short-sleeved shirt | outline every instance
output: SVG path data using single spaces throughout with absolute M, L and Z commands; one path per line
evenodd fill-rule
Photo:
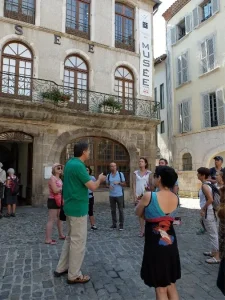
M 210 177 L 215 180 L 216 178 L 216 174 L 218 171 L 218 169 L 217 171 L 215 167 L 212 168 L 210 168 Z M 224 170 L 222 167 L 220 171 L 223 171 Z
M 121 172 L 119 173 L 118 170 L 114 176 L 111 172 L 108 176 L 107 174 L 106 184 L 110 186 L 114 189 L 110 189 L 109 194 L 110 197 L 119 197 L 123 196 L 123 188 L 119 185 L 115 185 L 114 182 L 125 182 L 125 178 L 123 173 Z M 121 179 L 120 177 L 121 174 Z
M 89 190 L 88 191 L 89 199 L 93 197 L 93 191 Z M 90 180 L 91 180 L 95 182 L 96 180 L 97 179 L 93 176 L 90 176 Z
M 90 181 L 90 177 L 87 171 L 84 163 L 78 158 L 71 158 L 67 163 L 64 169 L 63 195 L 64 201 L 64 211 L 67 216 L 76 217 L 80 217 L 84 216 L 88 214 L 88 206 L 89 202 L 88 195 L 88 188 L 84 185 Z

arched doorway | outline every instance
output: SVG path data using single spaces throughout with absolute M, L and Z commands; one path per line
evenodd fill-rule
M 30 205 L 32 196 L 32 174 L 33 152 L 33 137 L 29 135 L 22 132 L 16 132 L 8 132 L 0 133 L 0 160 L 3 164 L 3 168 L 7 171 L 10 168 L 14 168 L 16 173 L 20 180 L 20 190 L 18 200 L 18 205 Z
M 117 162 L 118 170 L 124 173 L 128 187 L 130 180 L 130 161 L 129 154 L 126 148 L 121 144 L 115 141 L 106 138 L 96 137 L 87 137 L 85 138 L 81 138 L 74 141 L 66 146 L 62 153 L 61 158 L 61 164 L 65 164 L 67 160 L 73 157 L 73 152 L 74 144 L 78 141 L 85 141 L 89 143 L 91 151 L 90 159 L 85 163 L 92 168 L 94 177 L 98 175 L 103 172 L 109 172 L 109 165 L 112 161 Z

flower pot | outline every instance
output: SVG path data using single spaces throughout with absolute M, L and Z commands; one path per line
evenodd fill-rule
M 66 101 L 62 102 L 64 101 L 60 101 L 56 104 L 60 107 L 67 107 L 68 106 L 68 102 Z
M 120 109 L 116 109 L 116 108 L 112 106 L 102 105 L 100 109 L 102 113 L 114 114 L 118 114 L 120 113 Z

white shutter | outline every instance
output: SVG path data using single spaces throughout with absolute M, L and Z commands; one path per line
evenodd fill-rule
M 182 58 L 180 55 L 177 59 L 177 86 L 180 86 L 182 83 Z
M 171 45 L 174 45 L 176 43 L 177 39 L 177 37 L 176 26 L 172 27 L 170 31 L 171 39 Z
M 213 15 L 219 11 L 219 0 L 212 0 L 212 15 Z
M 182 69 L 182 83 L 184 83 L 188 81 L 188 52 L 184 53 L 181 57 Z
M 223 88 L 221 88 L 216 91 L 217 113 L 218 125 L 222 125 L 225 124 L 225 110 L 224 97 L 224 93 Z
M 203 96 L 202 94 L 202 99 L 203 115 L 203 127 L 206 128 L 211 127 L 211 122 L 210 105 L 210 101 L 209 94 L 204 94 Z
M 211 38 L 206 40 L 207 59 L 208 67 L 208 71 L 213 70 L 215 67 L 215 38 L 213 37 Z
M 190 14 L 186 16 L 185 17 L 185 29 L 187 35 L 190 31 L 191 33 L 192 27 L 192 15 Z
M 189 101 L 185 101 L 184 103 L 183 101 L 183 132 L 189 132 L 190 130 L 190 103 Z
M 207 58 L 207 54 L 206 41 L 205 41 L 201 43 L 201 71 L 203 74 L 207 72 L 208 70 Z
M 200 22 L 199 13 L 199 7 L 197 7 L 193 10 L 192 14 L 193 24 L 193 28 L 194 28 L 198 27 Z
M 179 125 L 178 123 L 179 129 L 179 133 L 182 133 L 183 131 L 183 118 L 182 107 L 182 103 L 178 105 L 178 117 Z

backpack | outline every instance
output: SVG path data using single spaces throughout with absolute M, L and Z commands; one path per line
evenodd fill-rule
M 210 183 L 204 183 L 207 185 L 212 189 L 213 201 L 212 205 L 214 210 L 217 211 L 220 204 L 220 193 L 217 187 L 214 185 Z
M 12 196 L 16 196 L 19 192 L 19 182 L 17 177 L 13 178 L 15 179 L 11 178 L 11 192 Z

